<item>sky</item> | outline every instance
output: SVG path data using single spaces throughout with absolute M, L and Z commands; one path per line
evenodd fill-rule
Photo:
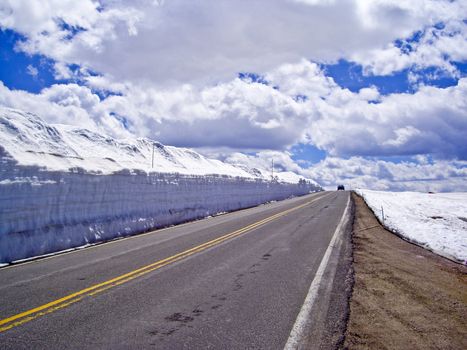
M 148 137 L 169 145 L 193 148 L 206 155 L 232 163 L 269 168 L 273 158 L 276 169 L 293 171 L 316 180 L 327 189 L 342 183 L 348 187 L 398 191 L 467 191 L 467 2 L 432 0 L 235 0 L 3 0 L 0 5 L 0 105 L 35 113 L 49 123 L 77 125 L 120 138 Z

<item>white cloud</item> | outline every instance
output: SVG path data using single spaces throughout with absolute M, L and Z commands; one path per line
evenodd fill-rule
M 18 90 L 10 90 L 0 82 L 0 105 L 19 109 L 38 114 L 42 118 L 51 123 L 69 124 L 93 130 L 100 129 L 115 135 L 118 134 L 122 135 L 121 131 L 115 130 L 111 130 L 99 122 L 105 114 L 99 109 L 99 100 L 98 96 L 91 93 L 88 88 L 79 86 L 75 84 L 61 85 L 55 85 L 48 89 L 44 89 L 40 94 L 33 94 Z
M 327 97 L 332 90 L 338 87 L 333 79 L 325 76 L 317 64 L 316 64 L 303 59 L 298 63 L 288 64 L 284 64 L 267 73 L 265 77 L 271 84 L 279 87 L 281 92 L 292 97 L 300 94 L 304 94 L 309 98 L 314 98 Z
M 216 83 L 230 80 L 239 71 L 267 72 L 286 62 L 295 62 L 303 58 L 321 62 L 335 61 L 341 58 L 352 59 L 365 65 L 367 72 L 386 74 L 414 65 L 433 65 L 452 70 L 448 60 L 465 60 L 465 25 L 461 14 L 467 11 L 462 2 L 428 1 L 419 0 L 407 2 L 383 0 L 374 1 L 354 0 L 331 1 L 327 0 L 304 0 L 298 1 L 266 0 L 233 2 L 226 0 L 208 0 L 200 2 L 177 0 L 158 2 L 141 0 L 131 1 L 14 0 L 7 0 L 0 8 L 0 26 L 21 32 L 28 39 L 18 46 L 30 53 L 38 52 L 47 55 L 58 62 L 57 68 L 62 72 L 64 63 L 76 63 L 110 77 L 118 83 L 145 81 L 157 86 L 181 83 Z M 414 31 L 426 29 L 424 37 L 413 53 L 406 55 L 391 44 L 395 39 L 409 37 Z M 427 30 L 439 22 L 446 22 L 446 27 L 441 30 Z
M 402 40 L 398 47 L 392 42 L 382 48 L 378 48 L 367 51 L 358 52 L 352 55 L 351 59 L 365 67 L 364 71 L 368 74 L 381 75 L 389 75 L 404 69 L 416 69 L 418 70 L 431 67 L 437 68 L 453 76 L 458 76 L 459 72 L 452 62 L 462 62 L 467 60 L 467 25 L 461 20 L 450 20 L 441 28 L 434 27 L 422 28 L 422 33 L 417 41 Z M 467 12 L 467 6 L 463 11 Z
M 362 97 L 342 89 L 334 89 L 327 99 L 316 101 L 316 114 L 312 120 L 309 131 L 310 140 L 320 148 L 328 151 L 331 155 L 340 156 L 362 155 L 366 156 L 432 154 L 442 158 L 458 157 L 465 159 L 467 155 L 467 147 L 464 140 L 467 127 L 467 79 L 460 79 L 457 86 L 446 88 L 440 88 L 424 86 L 417 92 L 413 94 L 394 94 L 382 97 L 377 104 L 366 102 L 367 95 Z
M 320 180 L 322 185 L 333 190 L 337 184 L 344 184 L 348 188 L 368 188 L 378 190 L 405 191 L 434 191 L 438 192 L 457 191 L 467 191 L 467 162 L 451 161 L 435 161 L 431 163 L 404 162 L 398 163 L 380 160 L 367 159 L 359 157 L 352 157 L 348 159 L 335 158 L 331 157 L 324 160 L 310 168 L 303 171 L 302 174 Z
M 72 26 L 82 27 L 87 29 L 92 27 L 99 15 L 98 8 L 98 4 L 90 0 L 75 1 L 71 0 L 4 0 L 0 8 L 0 23 L 2 27 L 10 28 L 27 35 L 32 38 L 39 34 L 47 32 L 50 34 L 63 30 L 59 27 L 58 18 Z
M 92 69 L 92 64 L 88 66 L 84 56 L 87 52 L 102 53 L 106 43 L 117 39 L 117 32 L 130 38 L 137 34 L 136 24 L 142 15 L 139 11 L 132 7 L 115 2 L 98 2 L 90 0 L 75 1 L 71 0 L 7 0 L 0 5 L 0 28 L 12 29 L 25 36 L 26 40 L 17 43 L 17 48 L 30 54 L 39 53 L 47 56 L 57 61 L 58 76 L 62 78 L 65 65 L 73 63 L 86 66 Z M 102 73 L 107 73 L 104 69 Z
M 297 143 L 310 143 L 334 156 L 390 156 L 431 154 L 438 158 L 467 158 L 465 131 L 467 127 L 467 79 L 460 79 L 458 85 L 443 89 L 434 87 L 423 86 L 415 94 L 394 94 L 381 97 L 376 88 L 366 88 L 354 93 L 339 86 L 313 63 L 302 61 L 294 65 L 286 64 L 266 74 L 271 86 L 255 83 L 248 83 L 238 79 L 215 86 L 201 87 L 187 84 L 176 88 L 156 89 L 150 85 L 114 84 L 113 89 L 122 93 L 102 100 L 87 87 L 74 84 L 51 86 L 37 95 L 16 91 L 11 91 L 4 87 L 0 102 L 9 106 L 36 112 L 51 122 L 78 124 L 86 120 L 86 124 L 103 129 L 116 135 L 131 132 L 139 136 L 148 136 L 168 144 L 192 147 L 224 147 L 254 150 L 268 149 L 283 150 Z M 103 88 L 107 82 L 104 77 L 90 77 L 89 80 L 96 89 Z M 128 121 L 129 131 L 117 123 L 112 115 L 123 117 Z M 306 96 L 306 100 L 294 100 L 297 93 Z
M 365 188 L 380 190 L 405 191 L 409 190 L 416 191 L 467 191 L 467 161 L 435 161 L 431 163 L 424 157 L 414 157 L 413 161 L 408 161 L 397 163 L 381 160 L 352 157 L 347 159 L 328 157 L 318 163 L 306 168 L 299 166 L 291 157 L 290 152 L 280 152 L 264 151 L 253 155 L 247 155 L 240 153 L 234 153 L 225 158 L 228 163 L 245 165 L 251 168 L 271 169 L 271 161 L 274 160 L 276 170 L 283 171 L 293 171 L 306 177 L 318 180 L 321 185 L 328 189 L 334 190 L 338 184 L 344 184 L 348 189 Z
M 31 75 L 32 77 L 36 77 L 38 74 L 38 69 L 32 65 L 28 65 L 26 69 L 27 74 Z

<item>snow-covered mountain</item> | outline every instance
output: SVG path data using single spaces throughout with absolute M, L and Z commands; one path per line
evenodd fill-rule
M 85 172 L 91 173 L 110 174 L 127 169 L 148 172 L 189 174 L 193 175 L 224 175 L 236 177 L 270 179 L 270 171 L 264 169 L 248 168 L 244 165 L 238 166 L 207 158 L 193 150 L 163 145 L 158 142 L 145 138 L 119 140 L 111 137 L 82 128 L 58 124 L 52 125 L 48 124 L 34 114 L 12 109 L 0 108 L 0 147 L 17 161 L 19 165 L 30 165 L 39 166 L 52 171 L 67 171 L 79 169 Z M 280 182 L 296 183 L 304 177 L 291 172 L 274 173 Z
M 279 181 L 271 181 L 268 170 L 236 166 L 207 158 L 191 150 L 167 146 L 147 139 L 119 140 L 80 128 L 61 125 L 49 125 L 33 114 L 10 109 L 0 108 L 0 264 L 34 256 L 87 245 L 186 221 L 257 205 L 273 200 L 278 200 L 322 190 L 317 184 L 292 173 L 277 173 Z

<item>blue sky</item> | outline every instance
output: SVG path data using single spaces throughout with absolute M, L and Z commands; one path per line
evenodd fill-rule
M 409 78 L 410 69 L 405 69 L 399 72 L 386 76 L 364 75 L 362 71 L 362 66 L 345 60 L 340 60 L 337 64 L 332 64 L 322 65 L 322 67 L 327 73 L 331 77 L 341 86 L 355 92 L 365 87 L 376 86 L 383 95 L 394 93 L 412 93 L 416 91 L 416 87 L 410 83 Z M 421 77 L 421 81 L 425 84 L 443 88 L 444 87 L 452 86 L 457 84 L 458 78 L 450 76 L 442 71 L 435 74 L 437 70 L 433 67 L 416 71 Z M 459 70 L 459 72 L 463 77 L 467 71 L 467 64 L 456 63 L 456 66 Z M 435 78 L 429 78 L 434 74 Z
M 0 57 L 1 105 L 35 112 L 49 122 L 76 124 L 119 137 L 146 136 L 175 146 L 192 146 L 212 156 L 250 162 L 250 166 L 265 164 L 263 158 L 274 156 L 283 168 L 312 177 L 321 177 L 323 186 L 331 186 L 343 180 L 357 186 L 399 190 L 408 189 L 425 190 L 430 171 L 438 180 L 432 185 L 439 190 L 453 190 L 465 174 L 467 121 L 466 103 L 467 41 L 466 5 L 460 1 L 433 1 L 429 7 L 416 2 L 405 4 L 396 1 L 383 3 L 346 0 L 341 2 L 293 0 L 259 1 L 250 6 L 223 1 L 196 4 L 186 1 L 148 4 L 127 2 L 107 3 L 87 0 L 77 3 L 65 1 L 59 5 L 32 0 L 28 5 L 21 2 L 8 4 L 0 21 Z M 237 26 L 240 13 L 243 19 L 242 26 Z
M 18 42 L 25 39 L 18 33 L 11 30 L 0 30 L 0 78 L 3 83 L 11 89 L 16 89 L 23 90 L 34 93 L 38 93 L 44 88 L 56 83 L 53 73 L 53 61 L 42 55 L 30 55 L 15 49 Z M 38 70 L 35 76 L 32 72 L 27 67 Z

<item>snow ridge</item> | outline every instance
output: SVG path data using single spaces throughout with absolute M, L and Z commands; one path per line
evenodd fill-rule
M 207 158 L 200 154 L 190 149 L 166 146 L 158 142 L 145 138 L 119 140 L 99 133 L 82 128 L 59 124 L 49 125 L 34 114 L 12 109 L 0 107 L 0 133 L 1 147 L 17 161 L 19 165 L 25 165 L 40 166 L 47 170 L 58 171 L 69 171 L 75 169 L 79 169 L 86 173 L 109 174 L 128 169 L 139 170 L 149 173 L 174 173 L 194 175 L 208 175 L 212 174 L 232 176 L 236 177 L 269 179 L 270 171 L 242 166 L 238 166 Z M 289 172 L 277 172 L 278 181 L 296 183 L 305 177 Z M 314 181 L 306 179 L 316 185 Z

